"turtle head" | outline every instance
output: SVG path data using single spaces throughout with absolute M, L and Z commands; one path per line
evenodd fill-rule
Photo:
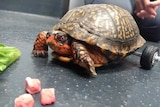
M 47 41 L 46 42 L 51 49 L 55 51 L 53 52 L 55 52 L 60 55 L 71 55 L 71 51 L 70 42 L 69 36 L 64 32 L 60 31 L 55 31 L 51 32 L 48 32 L 46 35 Z

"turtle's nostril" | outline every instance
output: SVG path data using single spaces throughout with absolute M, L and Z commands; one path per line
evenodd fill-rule
M 46 37 L 49 38 L 52 34 L 52 32 L 47 32 Z

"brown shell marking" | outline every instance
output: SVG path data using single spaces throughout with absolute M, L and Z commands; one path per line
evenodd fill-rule
M 84 41 L 89 44 L 91 45 L 95 45 L 99 47 L 103 50 L 109 50 L 113 53 L 122 54 L 120 55 L 124 56 L 129 53 L 134 51 L 145 43 L 145 40 L 140 36 L 138 27 L 135 21 L 128 11 L 117 6 L 115 6 L 104 4 L 93 4 L 91 5 L 87 5 L 79 7 L 69 11 L 60 21 L 58 24 L 53 27 L 53 30 L 61 30 L 65 32 L 75 39 Z

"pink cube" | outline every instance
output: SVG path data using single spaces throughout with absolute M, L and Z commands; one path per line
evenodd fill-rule
M 53 88 L 45 88 L 47 89 L 42 89 L 40 95 L 41 104 L 43 105 L 47 105 L 52 104 L 56 101 L 55 93 L 55 89 Z
M 23 94 L 21 95 L 15 99 L 14 103 L 14 107 L 33 107 L 34 105 L 34 100 L 31 94 Z
M 31 94 L 35 94 L 41 91 L 41 84 L 39 79 L 33 79 L 29 77 L 26 77 L 25 82 L 25 87 L 27 92 Z

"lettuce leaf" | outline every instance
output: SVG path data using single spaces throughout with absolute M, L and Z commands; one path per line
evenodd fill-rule
M 0 73 L 4 71 L 5 69 L 19 58 L 21 54 L 20 50 L 14 47 L 6 46 L 2 44 L 0 44 Z

